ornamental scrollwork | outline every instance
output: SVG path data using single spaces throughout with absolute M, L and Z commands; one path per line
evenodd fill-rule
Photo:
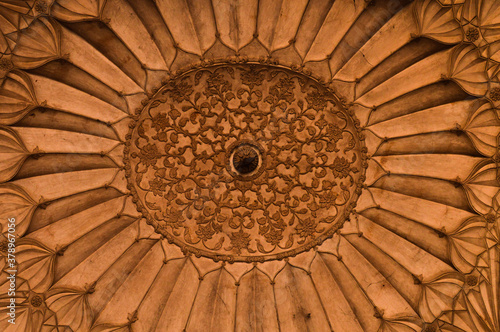
M 184 251 L 224 260 L 262 260 L 287 257 L 311 248 L 333 234 L 342 224 L 354 206 L 364 178 L 364 151 L 358 121 L 343 108 L 333 93 L 313 79 L 286 68 L 256 64 L 219 64 L 192 70 L 171 79 L 155 95 L 138 115 L 129 135 L 126 161 L 129 174 L 129 185 L 139 209 L 159 233 L 182 247 Z

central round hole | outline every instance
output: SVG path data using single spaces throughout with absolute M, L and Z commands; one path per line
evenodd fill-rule
M 259 161 L 259 155 L 255 149 L 247 145 L 244 145 L 236 148 L 233 158 L 233 165 L 237 172 L 241 174 L 248 174 L 254 171 L 258 167 Z

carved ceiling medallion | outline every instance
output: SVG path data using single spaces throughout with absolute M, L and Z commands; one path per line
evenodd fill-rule
M 171 79 L 152 97 L 137 115 L 128 136 L 125 157 L 129 186 L 138 209 L 166 240 L 180 246 L 184 252 L 226 261 L 262 261 L 292 256 L 320 244 L 340 228 L 355 205 L 365 177 L 366 153 L 357 120 L 352 113 L 347 112 L 332 91 L 311 78 L 287 68 L 253 63 L 219 64 L 201 67 L 182 73 Z

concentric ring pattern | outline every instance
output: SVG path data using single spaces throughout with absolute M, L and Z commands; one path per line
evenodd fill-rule
M 44 0 L 28 1 L 0 0 L 0 204 L 1 240 L 0 331 L 465 331 L 500 331 L 500 242 L 499 212 L 500 2 L 493 0 L 243 0 Z M 210 67 L 217 63 L 235 65 L 254 63 L 262 68 L 284 66 L 322 83 L 339 97 L 340 105 L 357 118 L 366 152 L 366 174 L 357 203 L 342 228 L 325 241 L 291 257 L 260 262 L 223 262 L 187 253 L 156 232 L 136 206 L 127 179 L 124 157 L 129 133 L 137 115 L 170 79 L 191 68 Z M 7 322 L 7 220 L 16 217 L 17 247 L 16 325 Z

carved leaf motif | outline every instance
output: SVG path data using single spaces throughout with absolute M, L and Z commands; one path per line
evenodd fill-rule
M 7 127 L 0 127 L 0 183 L 10 180 L 18 171 L 29 154 L 29 153 L 20 138 L 15 131 Z
M 464 183 L 464 188 L 471 205 L 477 213 L 488 214 L 495 206 L 499 207 L 498 198 L 499 185 L 498 182 L 498 170 L 495 163 L 488 163 L 479 166 L 469 177 Z
M 106 1 L 98 0 L 57 0 L 53 5 L 51 10 L 51 14 L 55 17 L 62 20 L 68 21 L 85 20 L 94 19 L 99 17 L 102 10 L 103 5 Z
M 500 133 L 500 120 L 495 109 L 488 103 L 483 103 L 471 116 L 464 129 L 469 136 L 477 150 L 484 155 L 491 157 L 496 153 L 497 147 L 497 140 Z
M 37 105 L 34 89 L 28 76 L 24 73 L 20 71 L 11 71 L 6 76 L 0 88 L 0 124 L 9 125 L 15 123 L 23 117 Z
M 14 65 L 22 69 L 30 69 L 38 67 L 50 61 L 61 57 L 61 48 L 59 27 L 54 20 L 46 17 L 41 17 L 35 21 L 26 29 L 21 32 L 16 46 L 14 50 L 12 60 Z
M 27 238 L 23 238 L 18 240 L 16 248 L 16 260 L 18 264 L 18 276 L 27 280 L 32 290 L 38 293 L 42 293 L 48 290 L 52 284 L 54 279 L 56 253 L 52 250 L 35 240 Z
M 464 273 L 470 273 L 476 265 L 486 266 L 486 263 L 478 256 L 486 251 L 487 244 L 485 238 L 487 229 L 485 220 L 481 217 L 474 217 L 464 222 L 464 223 L 460 228 L 449 235 L 449 249 L 452 262 L 458 270 Z
M 479 52 L 474 45 L 460 45 L 453 50 L 450 61 L 450 70 L 449 77 L 457 83 L 467 92 L 473 95 L 484 96 L 488 89 L 488 78 L 486 74 L 486 60 L 480 57 Z
M 65 289 L 55 289 L 50 291 L 46 300 L 46 303 L 49 308 L 56 313 L 59 324 L 69 326 L 74 331 L 89 331 L 93 320 L 93 313 L 88 303 L 87 296 L 87 292 L 79 290 Z
M 462 31 L 459 24 L 455 19 L 453 14 L 452 7 L 444 7 L 434 0 L 416 0 L 414 9 L 420 35 L 421 35 L 449 44 L 458 43 L 462 41 Z
M 427 322 L 432 322 L 444 311 L 448 310 L 452 307 L 455 297 L 462 287 L 463 282 L 462 282 L 458 273 L 450 273 L 441 276 L 435 279 L 422 284 L 422 292 L 419 304 L 419 312 L 421 317 Z
M 37 204 L 30 196 L 30 195 L 21 188 L 13 184 L 6 184 L 0 185 L 0 221 L 3 233 L 7 232 L 7 223 L 9 218 L 15 218 L 16 232 L 18 236 L 23 236 L 29 226 L 31 219 L 36 208 Z

